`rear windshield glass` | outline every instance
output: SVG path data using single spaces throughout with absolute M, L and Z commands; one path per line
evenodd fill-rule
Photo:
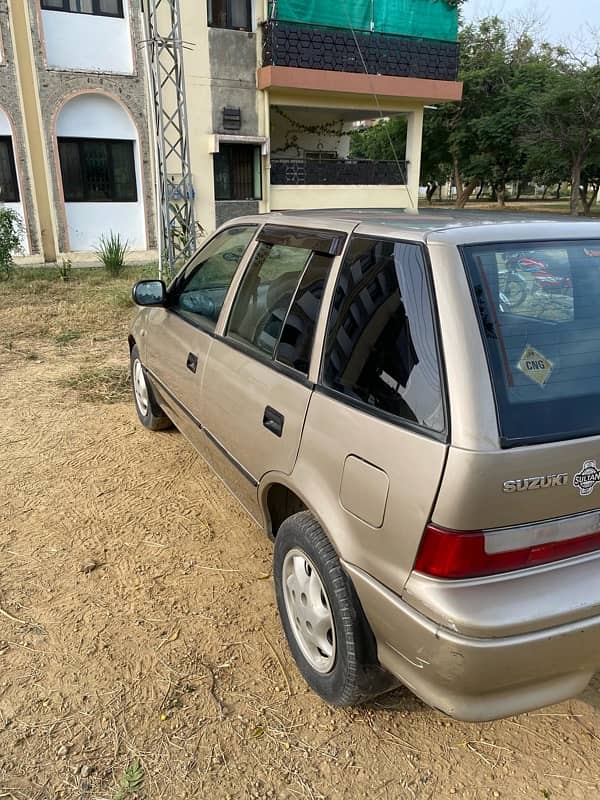
M 502 446 L 506 447 L 529 442 L 551 441 L 600 433 L 600 240 L 588 241 L 511 243 L 463 247 L 463 253 L 485 343 L 495 393 Z

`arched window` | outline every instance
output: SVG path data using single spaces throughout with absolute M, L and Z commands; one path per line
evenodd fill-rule
M 137 130 L 131 118 L 119 103 L 101 93 L 88 93 L 75 97 L 66 103 L 58 115 L 56 129 L 62 187 L 66 210 L 70 247 L 74 250 L 85 250 L 94 247 L 100 236 L 111 231 L 120 233 L 133 247 L 145 248 L 145 228 L 140 177 L 139 143 Z
M 20 195 L 15 161 L 11 127 L 7 116 L 0 108 L 0 203 L 18 203 L 20 200 Z

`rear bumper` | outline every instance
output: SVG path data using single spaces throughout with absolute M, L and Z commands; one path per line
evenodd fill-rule
M 455 718 L 470 721 L 483 721 L 509 716 L 558 702 L 580 693 L 600 666 L 600 615 L 536 632 L 496 638 L 467 637 L 443 627 L 424 616 L 359 568 L 346 563 L 344 567 L 350 575 L 377 640 L 380 663 L 428 704 Z

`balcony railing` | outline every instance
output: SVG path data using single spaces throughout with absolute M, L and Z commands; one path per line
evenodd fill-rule
M 352 159 L 327 159 L 323 160 L 297 159 L 278 159 L 271 162 L 271 185 L 287 186 L 292 185 L 405 185 L 408 161 L 376 161 Z
M 362 32 L 280 21 L 273 19 L 264 24 L 263 49 L 263 66 L 275 66 L 357 73 L 451 81 L 456 81 L 458 67 L 458 45 L 454 42 L 391 34 Z

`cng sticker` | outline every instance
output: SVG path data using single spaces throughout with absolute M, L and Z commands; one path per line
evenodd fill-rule
M 518 368 L 532 380 L 542 386 L 544 386 L 552 374 L 554 364 L 534 348 L 528 345 L 525 349 L 518 363 Z

